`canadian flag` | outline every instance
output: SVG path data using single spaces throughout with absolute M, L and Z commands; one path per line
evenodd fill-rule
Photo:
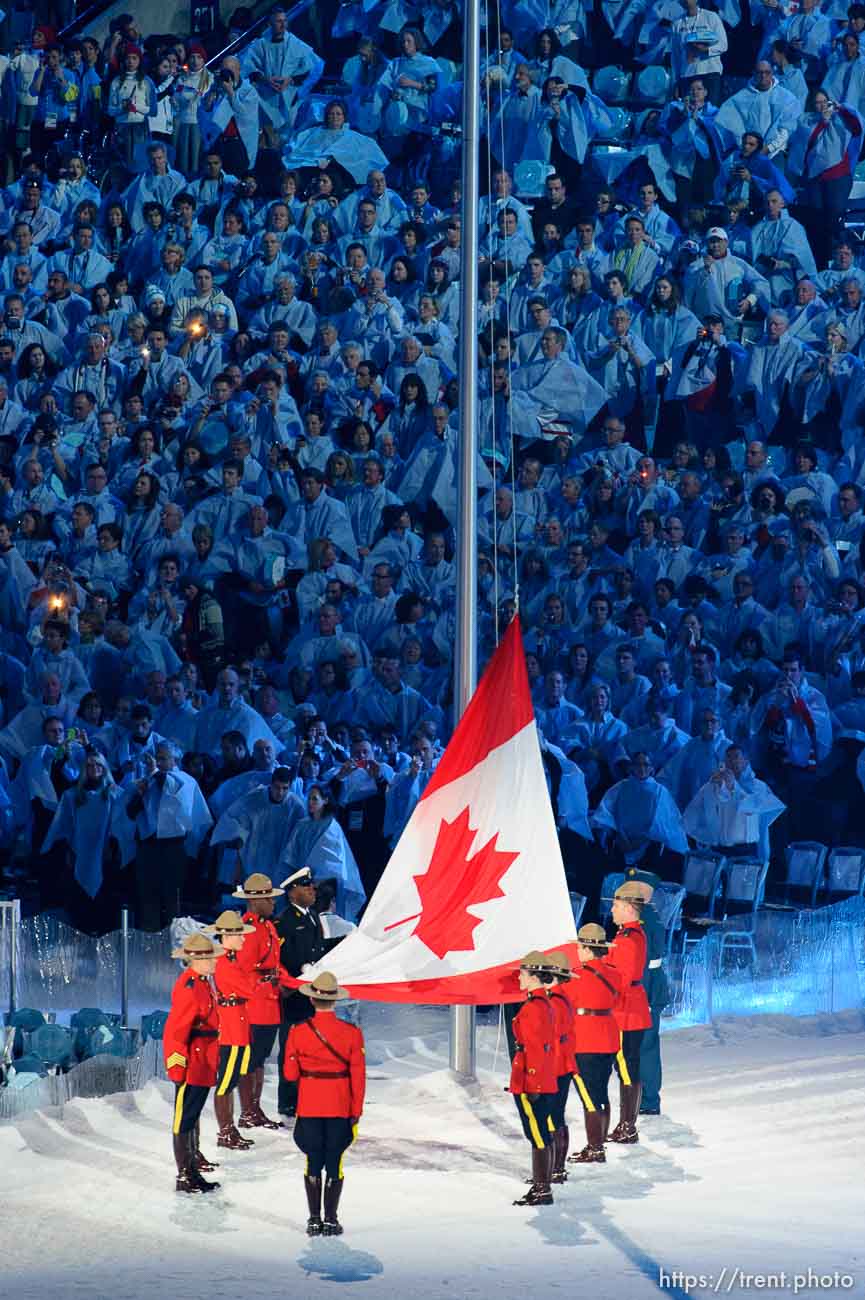
M 315 969 L 330 969 L 355 998 L 412 1003 L 495 1003 L 519 997 L 515 972 L 521 957 L 532 948 L 547 951 L 574 943 L 576 932 L 537 736 L 518 619 L 514 617 L 392 855 L 357 930 L 351 933 Z

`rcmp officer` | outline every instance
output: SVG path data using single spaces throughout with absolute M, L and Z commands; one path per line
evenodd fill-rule
M 548 990 L 555 980 L 549 968 L 549 960 L 542 952 L 532 950 L 521 962 L 519 970 L 519 988 L 529 995 L 513 1019 L 515 1047 L 508 1090 L 513 1094 L 525 1135 L 532 1147 L 532 1183 L 525 1195 L 514 1201 L 515 1205 L 548 1205 L 553 1203 L 551 1184 L 554 1155 L 554 1135 L 552 1113 L 558 1091 L 556 1068 L 554 1011 L 550 1003 Z
M 198 933 L 187 936 L 182 946 L 172 952 L 172 958 L 185 961 L 185 966 L 172 991 L 171 1007 L 163 1030 L 163 1051 L 167 1073 L 175 1085 L 175 1101 L 172 1126 L 174 1151 L 177 1168 L 176 1191 L 186 1193 L 204 1193 L 216 1190 L 220 1184 L 205 1180 L 201 1173 L 216 1167 L 201 1155 L 198 1143 L 200 1117 L 209 1091 L 216 1081 L 218 1021 L 216 1003 L 210 981 L 221 949 L 206 935 Z
M 251 1053 L 248 1008 L 254 996 L 256 983 L 255 978 L 240 968 L 238 957 L 247 936 L 254 933 L 254 927 L 244 923 L 236 911 L 226 910 L 218 917 L 214 925 L 205 929 L 205 933 L 215 936 L 224 950 L 216 963 L 213 980 L 216 996 L 219 1024 L 219 1054 L 214 1106 L 218 1124 L 218 1146 L 229 1149 L 248 1150 L 254 1143 L 239 1133 L 234 1123 L 233 1104 L 233 1090 L 239 1086 L 242 1108 L 247 1113 L 252 1105 L 252 1077 L 249 1072 Z
M 290 874 L 282 883 L 282 888 L 287 891 L 287 907 L 276 923 L 276 929 L 281 941 L 280 960 L 285 972 L 296 978 L 303 974 L 305 968 L 318 962 L 336 943 L 325 938 L 320 917 L 315 907 L 316 889 L 311 870 L 305 866 Z M 283 995 L 280 1034 L 280 1059 L 284 1057 L 285 1045 L 291 1026 L 309 1018 L 313 1013 L 309 999 L 294 989 Z M 290 1082 L 281 1074 L 279 1084 L 279 1112 L 288 1117 L 295 1115 L 297 1100 L 297 1085 Z
M 642 883 L 625 881 L 615 892 L 612 909 L 612 919 L 617 928 L 617 933 L 608 950 L 608 959 L 622 976 L 622 989 L 613 1012 L 620 1032 L 620 1047 L 615 1059 L 620 1085 L 620 1120 L 606 1140 L 626 1144 L 633 1144 L 639 1141 L 636 1125 L 640 1102 L 640 1053 L 643 1034 L 652 1021 L 643 981 L 647 965 L 647 943 L 641 920 L 645 899 L 645 889 Z
M 259 1127 L 276 1130 L 280 1125 L 266 1116 L 260 1104 L 264 1080 L 264 1066 L 274 1046 L 280 1021 L 280 1003 L 279 986 L 285 982 L 280 963 L 280 939 L 271 918 L 276 898 L 282 896 L 283 890 L 274 888 L 269 877 L 261 873 L 252 873 L 232 896 L 246 900 L 248 905 L 242 921 L 252 927 L 253 932 L 247 936 L 237 958 L 238 967 L 254 979 L 254 989 L 248 1005 L 250 1032 L 249 1087 L 238 1125 L 243 1129 Z
M 557 951 L 550 954 L 548 960 L 548 968 L 554 979 L 549 995 L 554 1015 L 555 1038 L 554 1049 L 556 1060 L 557 1094 L 552 1109 L 552 1119 L 554 1130 L 553 1165 L 551 1183 L 562 1183 L 568 1180 L 565 1166 L 569 1144 L 569 1131 L 566 1121 L 566 1108 L 569 1091 L 576 1067 L 575 1062 L 574 1012 L 564 987 L 570 980 L 572 972 L 567 953 Z
M 641 918 L 647 941 L 647 966 L 643 979 L 652 1021 L 643 1034 L 640 1056 L 640 1077 L 642 1089 L 639 1113 L 645 1115 L 660 1114 L 661 1105 L 660 1094 L 662 1078 L 661 1044 L 659 1031 L 661 1014 L 669 1001 L 669 987 L 663 963 L 666 952 L 666 930 L 652 902 L 653 896 L 662 881 L 656 874 L 631 867 L 626 873 L 626 881 L 636 881 L 642 884 L 645 896 Z
M 605 931 L 599 924 L 589 923 L 578 929 L 577 952 L 579 963 L 565 989 L 574 1011 L 575 1071 L 574 1082 L 583 1105 L 587 1142 L 581 1151 L 570 1157 L 571 1163 L 604 1163 L 606 1159 L 604 1149 L 610 1122 L 609 1079 L 620 1043 L 618 1026 L 612 1013 L 622 988 L 622 976 L 606 959 L 608 948 Z
M 326 970 L 299 988 L 299 994 L 309 999 L 311 1016 L 289 1028 L 283 1068 L 286 1080 L 297 1087 L 297 1117 L 294 1129 L 295 1142 L 307 1158 L 305 1184 L 309 1212 L 308 1235 L 340 1235 L 343 1230 L 337 1216 L 344 1181 L 342 1157 L 356 1136 L 365 1095 L 365 1055 L 361 1030 L 335 1017 L 335 1003 L 350 996 Z M 322 1220 L 322 1172 L 327 1173 L 324 1188 L 324 1215 Z

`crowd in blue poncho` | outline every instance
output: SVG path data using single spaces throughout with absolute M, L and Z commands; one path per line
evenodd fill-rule
M 135 900 L 139 925 L 157 929 L 181 908 L 210 905 L 253 870 L 277 878 L 310 864 L 340 915 L 354 921 L 429 779 L 452 729 L 461 253 L 461 8 L 451 1 L 354 0 L 318 5 L 289 24 L 284 9 L 222 56 L 228 38 L 142 32 L 134 15 L 116 17 L 104 43 L 89 34 L 57 40 L 50 7 L 6 19 L 0 100 L 6 171 L 0 197 L 0 794 L 5 882 L 37 908 L 61 908 L 81 928 L 112 927 L 121 898 Z M 726 0 L 715 11 L 688 0 L 508 0 L 482 12 L 479 310 L 478 603 L 482 663 L 518 605 L 544 761 L 570 883 L 591 897 L 609 865 L 642 863 L 674 879 L 690 846 L 775 861 L 792 839 L 854 842 L 863 835 L 859 756 L 865 742 L 863 358 L 865 270 L 856 205 L 865 102 L 865 5 Z

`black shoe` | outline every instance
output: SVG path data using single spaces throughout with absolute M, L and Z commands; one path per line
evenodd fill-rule
M 325 1219 L 322 1226 L 322 1235 L 331 1236 L 342 1235 L 344 1230 L 342 1225 L 337 1221 L 333 1221 Z
M 211 1161 L 204 1156 L 200 1151 L 196 1150 L 194 1160 L 194 1167 L 200 1173 L 208 1173 L 219 1167 L 218 1162 Z
M 186 1171 L 177 1175 L 176 1184 L 176 1191 L 189 1194 L 206 1193 L 215 1191 L 219 1188 L 220 1184 L 216 1182 L 210 1182 L 202 1178 L 198 1171 Z
M 309 1236 L 323 1235 L 323 1226 L 321 1218 L 317 1216 L 313 1216 L 308 1219 L 306 1231 Z
M 638 1113 L 641 1115 L 661 1115 L 661 1110 L 660 1106 L 654 1107 L 641 1105 Z
M 523 1197 L 516 1199 L 511 1203 L 515 1206 L 525 1206 L 552 1205 L 554 1202 L 551 1191 L 546 1187 L 539 1187 L 533 1184 Z

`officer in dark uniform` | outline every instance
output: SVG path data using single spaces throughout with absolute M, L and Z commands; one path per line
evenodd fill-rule
M 281 883 L 287 894 L 287 906 L 275 924 L 280 940 L 280 962 L 288 974 L 298 978 L 307 966 L 317 963 L 338 941 L 325 938 L 319 914 L 315 909 L 316 889 L 310 868 L 304 866 L 291 874 Z M 279 1059 L 284 1061 L 286 1040 L 291 1027 L 311 1018 L 313 1010 L 309 997 L 296 992 L 285 991 L 281 1000 L 281 1019 L 279 1035 Z M 297 1101 L 297 1084 L 286 1080 L 281 1070 L 279 1079 L 278 1106 L 280 1114 L 287 1117 L 295 1116 Z
M 651 901 L 654 892 L 661 883 L 660 878 L 654 873 L 633 867 L 627 870 L 625 880 L 643 883 L 646 902 L 640 915 L 647 942 L 648 959 L 643 979 L 653 1023 L 644 1031 L 640 1055 L 640 1069 L 642 1092 L 639 1114 L 647 1115 L 661 1114 L 660 1092 L 662 1079 L 661 1047 L 659 1029 L 661 1015 L 669 1000 L 669 986 L 663 964 L 666 951 L 666 930 Z

